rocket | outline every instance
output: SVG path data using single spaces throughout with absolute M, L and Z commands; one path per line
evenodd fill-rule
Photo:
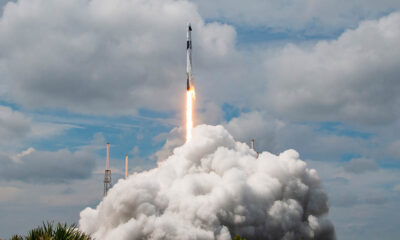
M 192 47 L 191 34 L 192 30 L 191 25 L 192 24 L 188 23 L 187 28 L 187 52 L 187 67 L 186 71 L 187 75 L 187 89 L 188 91 L 193 87 L 193 83 L 192 66 Z

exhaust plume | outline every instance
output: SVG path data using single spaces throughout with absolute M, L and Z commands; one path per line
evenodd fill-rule
M 194 124 L 193 117 L 193 113 L 195 96 L 195 92 L 194 88 L 190 88 L 187 92 L 186 111 L 186 141 L 190 141 L 192 136 L 192 131 Z
M 334 227 L 326 217 L 328 210 L 328 200 L 316 171 L 308 168 L 305 162 L 299 159 L 299 154 L 294 150 L 288 150 L 278 155 L 263 151 L 257 159 L 257 153 L 244 143 L 238 142 L 221 126 L 200 125 L 193 129 L 192 139 L 174 150 L 172 155 L 151 170 L 133 174 L 127 179 L 119 180 L 95 209 L 87 208 L 81 212 L 79 224 L 81 230 L 92 235 L 96 239 L 114 240 L 155 239 L 207 239 L 230 240 L 236 233 L 248 239 L 294 239 L 335 239 Z

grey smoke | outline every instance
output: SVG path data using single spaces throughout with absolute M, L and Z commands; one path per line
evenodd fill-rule
M 238 142 L 221 126 L 200 125 L 194 129 L 193 140 L 173 150 L 173 154 L 158 164 L 157 168 L 132 175 L 126 180 L 120 180 L 103 200 L 95 209 L 87 208 L 81 212 L 80 228 L 97 239 L 229 239 L 235 234 L 240 234 L 248 239 L 335 239 L 334 227 L 326 217 L 329 208 L 327 195 L 321 187 L 320 179 L 315 169 L 308 169 L 306 163 L 299 159 L 299 154 L 294 150 L 288 150 L 278 155 L 263 151 L 257 159 L 256 153 L 244 143 Z

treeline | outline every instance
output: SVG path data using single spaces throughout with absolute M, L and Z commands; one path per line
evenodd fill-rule
M 46 222 L 48 223 L 43 223 L 43 225 L 29 231 L 26 236 L 16 235 L 12 236 L 11 240 L 91 240 L 90 236 L 82 232 L 77 228 L 76 224 L 68 225 L 65 223 L 58 223 L 55 225 L 51 222 Z
M 68 225 L 65 223 L 57 223 L 55 226 L 53 222 L 42 223 L 42 226 L 38 226 L 37 228 L 30 230 L 26 236 L 16 235 L 12 236 L 11 240 L 93 240 L 90 236 L 82 232 L 77 228 L 76 224 Z M 245 238 L 241 238 L 239 235 L 235 235 L 232 240 L 246 240 Z
M 232 240 L 247 240 L 245 238 L 241 238 L 240 235 L 236 234 L 233 238 Z

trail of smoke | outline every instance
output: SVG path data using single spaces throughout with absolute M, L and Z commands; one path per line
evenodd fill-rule
M 235 142 L 232 136 L 221 126 L 200 125 L 194 128 L 192 139 L 174 150 L 171 156 L 154 169 L 132 175 L 126 180 L 120 180 L 109 192 L 96 209 L 87 208 L 81 212 L 80 228 L 97 239 L 212 239 L 228 240 L 237 233 L 249 239 L 336 239 L 333 226 L 325 216 L 328 211 L 328 199 L 320 184 L 320 180 L 315 170 L 307 168 L 307 164 L 299 159 L 299 154 L 293 150 L 288 150 L 277 156 L 264 151 L 259 156 L 244 143 Z

